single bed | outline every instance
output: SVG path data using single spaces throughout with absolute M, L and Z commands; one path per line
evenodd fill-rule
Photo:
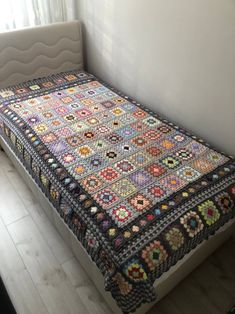
M 144 107 L 129 97 L 114 89 L 92 75 L 83 71 L 83 61 L 81 29 L 78 21 L 28 29 L 0 34 L 0 143 L 41 203 L 50 220 L 54 223 L 109 305 L 114 313 L 128 312 L 145 313 L 156 302 L 162 298 L 234 232 L 235 164 L 233 157 L 219 152 L 201 139 Z

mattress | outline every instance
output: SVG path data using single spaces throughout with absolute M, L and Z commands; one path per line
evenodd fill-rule
M 235 162 L 232 157 L 219 152 L 201 139 L 146 108 L 129 97 L 114 89 L 92 75 L 82 71 L 72 71 L 20 84 L 0 91 L 0 125 L 1 135 L 11 148 L 81 243 L 104 276 L 106 290 L 111 292 L 118 305 L 124 313 L 134 312 L 142 303 L 154 301 L 157 297 L 153 283 L 164 273 L 207 238 L 212 235 L 234 216 L 235 184 Z

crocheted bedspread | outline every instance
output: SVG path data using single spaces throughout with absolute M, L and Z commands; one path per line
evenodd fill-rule
M 186 254 L 211 235 L 235 215 L 235 162 L 232 158 L 213 149 L 201 139 L 161 117 L 87 73 L 79 71 L 72 71 L 32 81 L 0 91 L 0 103 L 1 135 L 12 149 L 67 224 L 77 237 L 105 277 L 105 288 L 111 292 L 119 307 L 126 313 L 135 311 L 142 303 L 153 301 L 156 297 L 153 282 Z

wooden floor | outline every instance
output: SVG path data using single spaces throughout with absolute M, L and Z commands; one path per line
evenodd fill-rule
M 17 311 L 21 314 L 39 314 L 43 313 L 64 314 L 106 314 L 111 312 L 98 292 L 89 279 L 80 265 L 46 216 L 44 212 L 18 174 L 4 152 L 0 152 L 0 272 Z M 235 237 L 233 237 L 192 273 L 165 298 L 156 305 L 148 314 L 225 314 L 230 307 L 235 303 Z

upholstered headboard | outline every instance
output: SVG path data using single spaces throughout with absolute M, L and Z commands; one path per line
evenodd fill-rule
M 51 74 L 74 69 L 82 69 L 83 67 L 82 45 L 81 30 L 80 24 L 77 20 L 72 22 L 57 23 L 49 25 L 1 33 L 0 36 L 0 88 L 2 88 L 25 81 L 32 79 L 37 78 Z

